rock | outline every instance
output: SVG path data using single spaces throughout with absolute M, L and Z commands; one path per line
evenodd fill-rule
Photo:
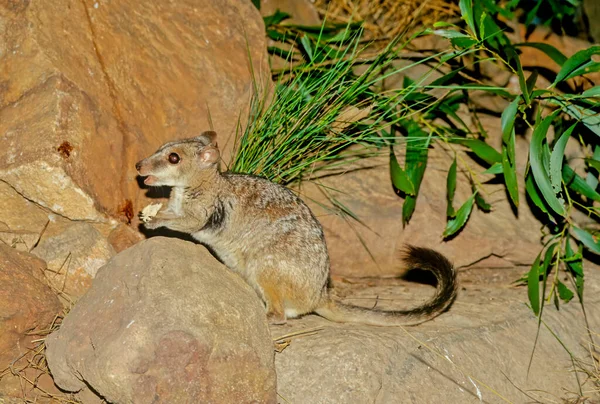
M 278 10 L 290 14 L 290 18 L 285 20 L 283 24 L 289 24 L 309 26 L 317 26 L 321 25 L 321 20 L 318 12 L 312 2 L 308 0 L 262 0 L 260 3 L 260 11 L 263 16 L 273 15 Z
M 543 318 L 560 342 L 542 326 L 529 373 L 528 366 L 537 332 L 538 320 L 524 304 L 527 298 L 526 288 L 500 287 L 520 276 L 520 270 L 508 269 L 504 271 L 479 269 L 462 272 L 460 276 L 462 289 L 450 310 L 434 320 L 415 327 L 377 327 L 348 324 L 335 324 L 315 316 L 290 321 L 286 326 L 271 326 L 273 337 L 298 333 L 289 339 L 290 344 L 276 356 L 279 395 L 282 402 L 301 403 L 357 403 L 520 403 L 536 401 L 530 398 L 553 397 L 558 402 L 577 402 L 566 400 L 568 393 L 580 391 L 569 354 L 562 344 L 574 355 L 575 361 L 581 360 L 593 369 L 585 323 L 578 303 L 562 304 L 559 312 L 549 303 L 544 310 Z M 345 302 L 389 309 L 407 308 L 431 295 L 432 287 L 423 285 L 407 287 L 405 282 L 388 280 L 369 287 L 362 284 L 351 286 Z M 592 331 L 600 328 L 599 269 L 587 267 L 586 275 L 586 310 Z M 590 396 L 590 402 L 596 402 L 600 397 L 585 374 L 579 374 L 585 396 Z
M 120 253 L 99 271 L 91 288 L 66 317 L 60 329 L 47 338 L 47 360 L 56 383 L 66 391 L 78 391 L 88 386 L 112 403 L 158 403 L 209 402 L 228 403 L 257 402 L 276 403 L 276 382 L 273 359 L 273 345 L 268 329 L 265 312 L 255 292 L 239 277 L 219 263 L 201 246 L 181 240 L 156 237 L 142 242 Z
M 38 240 L 44 228 L 48 223 L 48 213 L 37 205 L 24 198 L 5 182 L 0 181 L 0 201 L 2 201 L 0 211 L 0 240 L 6 244 L 15 248 L 21 251 L 30 251 Z
M 62 311 L 62 307 L 56 296 L 49 287 L 40 281 L 43 277 L 45 263 L 28 253 L 20 252 L 0 242 L 0 331 L 0 385 L 0 395 L 34 399 L 36 393 L 28 383 L 23 384 L 19 377 L 8 374 L 4 375 L 5 369 L 12 363 L 15 370 L 20 370 L 27 367 L 27 363 L 34 355 L 30 350 L 35 348 L 40 344 L 33 341 L 41 339 L 57 315 Z M 25 374 L 33 380 L 40 377 L 41 372 L 33 369 L 27 369 Z
M 135 231 L 132 227 L 124 224 L 119 224 L 113 229 L 111 231 L 108 236 L 108 241 L 113 248 L 116 252 L 120 252 L 134 245 L 144 239 L 143 235 L 139 232 Z
M 88 222 L 72 222 L 67 220 L 55 218 L 47 227 L 38 244 L 32 251 L 33 254 L 45 260 L 48 266 L 46 274 L 49 282 L 58 290 L 62 292 L 61 297 L 67 299 L 67 304 L 75 301 L 87 291 L 98 269 L 108 262 L 116 253 L 114 249 L 104 236 Z
M 70 219 L 103 222 L 110 216 L 129 220 L 127 206 L 133 206 L 135 212 L 145 203 L 137 183 L 134 163 L 152 152 L 165 141 L 191 136 L 209 128 L 213 121 L 215 130 L 224 134 L 232 133 L 238 124 L 237 116 L 244 117 L 253 88 L 251 62 L 258 87 L 270 84 L 262 19 L 250 1 L 226 0 L 200 0 L 139 5 L 132 0 L 94 1 L 60 0 L 46 4 L 38 2 L 10 2 L 0 6 L 0 26 L 4 27 L 0 36 L 0 129 L 1 137 L 0 177 L 27 201 Z

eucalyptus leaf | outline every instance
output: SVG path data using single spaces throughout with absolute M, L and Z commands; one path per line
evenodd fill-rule
M 446 217 L 453 218 L 457 215 L 453 207 L 453 202 L 455 194 L 456 186 L 457 166 L 456 157 L 455 157 L 448 171 L 447 180 L 447 208 Z
M 541 251 L 536 258 L 529 271 L 527 276 L 527 280 L 528 296 L 531 308 L 535 315 L 539 315 L 540 309 L 539 281 L 540 267 L 540 263 Z
M 587 231 L 580 228 L 576 226 L 572 226 L 572 230 L 575 237 L 591 252 L 595 254 L 600 254 L 600 243 Z
M 396 189 L 401 191 L 407 195 L 415 195 L 415 190 L 413 185 L 410 179 L 407 174 L 400 166 L 394 153 L 392 145 L 390 148 L 390 171 L 391 179 L 393 184 Z
M 515 159 L 515 134 L 513 129 L 508 139 L 507 143 L 503 144 L 502 149 L 502 164 L 505 183 L 511 200 L 517 208 L 519 205 L 519 196 Z
M 551 45 L 545 43 L 530 42 L 518 43 L 513 46 L 520 47 L 529 47 L 537 49 L 543 52 L 548 56 L 555 62 L 560 66 L 561 66 L 567 61 L 567 57 L 555 47 Z
M 553 113 L 545 118 L 535 126 L 530 144 L 530 160 L 531 170 L 537 186 L 545 201 L 552 210 L 563 217 L 565 213 L 564 203 L 559 200 L 553 189 L 548 173 L 544 168 L 542 159 L 543 147 L 543 142 L 546 138 L 546 134 L 550 125 L 557 114 Z
M 467 147 L 480 158 L 489 164 L 501 163 L 502 159 L 501 153 L 486 143 L 480 140 L 476 139 L 452 138 L 451 137 L 450 142 L 460 144 Z
M 560 281 L 558 281 L 557 290 L 558 288 L 558 294 L 561 300 L 565 302 L 569 302 L 574 296 L 574 294 L 565 284 Z
M 566 130 L 559 138 L 553 148 L 550 161 L 550 174 L 551 184 L 555 194 L 559 193 L 561 189 L 562 173 L 562 168 L 565 148 L 568 140 L 571 135 L 577 124 L 574 124 Z
M 600 201 L 600 194 L 591 187 L 588 184 L 582 177 L 575 173 L 573 169 L 567 165 L 564 165 L 562 171 L 562 176 L 563 180 L 568 187 L 574 191 L 586 197 L 595 201 Z
M 459 7 L 461 11 L 462 18 L 463 18 L 474 35 L 478 35 L 477 34 L 474 22 L 474 18 L 472 0 L 459 0 Z
M 555 85 L 564 80 L 571 75 L 574 71 L 590 62 L 593 55 L 600 54 L 600 45 L 595 45 L 587 49 L 577 52 L 566 61 L 564 63 L 561 69 L 557 75 L 555 80 L 552 85 Z
M 502 163 L 494 163 L 494 164 L 482 173 L 483 174 L 491 174 L 495 175 L 502 174 L 503 172 L 503 168 Z
M 506 108 L 503 112 L 501 116 L 501 123 L 503 142 L 507 143 L 511 134 L 513 130 L 519 103 L 521 97 L 516 97 Z
M 443 234 L 443 237 L 446 238 L 454 234 L 464 227 L 470 215 L 474 201 L 475 194 L 472 194 L 462 206 L 457 210 L 455 218 L 448 220 L 446 227 Z

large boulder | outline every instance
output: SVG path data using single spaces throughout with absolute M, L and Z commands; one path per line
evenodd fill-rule
M 57 385 L 68 391 L 81 391 L 88 387 L 111 403 L 169 403 L 198 402 L 241 403 L 245 402 L 276 403 L 273 341 L 270 336 L 264 309 L 257 295 L 243 280 L 216 261 L 204 247 L 182 240 L 157 237 L 142 242 L 116 256 L 98 272 L 91 288 L 66 317 L 60 329 L 47 338 L 47 360 Z
M 62 310 L 62 306 L 53 292 L 43 281 L 44 262 L 28 253 L 18 251 L 0 242 L 0 397 L 5 395 L 33 399 L 36 393 L 32 386 L 20 379 L 19 374 L 34 380 L 45 377 L 38 370 L 28 366 L 28 360 L 32 359 L 41 338 Z M 13 371 L 6 371 L 10 366 Z

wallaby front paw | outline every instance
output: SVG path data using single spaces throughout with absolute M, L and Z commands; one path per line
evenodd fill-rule
M 155 203 L 157 204 L 152 204 L 148 205 L 144 208 L 142 210 L 139 215 L 141 221 L 145 223 L 146 224 L 148 224 L 155 218 L 162 207 L 162 203 Z

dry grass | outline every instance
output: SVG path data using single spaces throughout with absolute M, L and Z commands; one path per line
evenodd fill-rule
M 62 393 L 57 393 L 52 381 L 47 362 L 45 352 L 46 347 L 45 342 L 45 337 L 58 329 L 65 313 L 60 314 L 62 315 L 57 315 L 49 326 L 45 329 L 32 331 L 29 335 L 39 337 L 30 341 L 30 347 L 22 354 L 17 357 L 4 369 L 0 369 L 0 381 L 4 378 L 17 378 L 20 390 L 19 398 L 24 403 L 48 403 L 79 404 L 72 394 Z M 48 388 L 49 384 L 52 388 L 52 391 Z
M 457 1 L 439 0 L 314 0 L 314 4 L 322 17 L 332 22 L 346 23 L 350 21 L 365 21 L 366 39 L 380 41 L 385 43 L 405 31 L 407 27 L 414 29 L 429 26 L 437 21 L 443 21 L 460 17 L 460 12 Z

